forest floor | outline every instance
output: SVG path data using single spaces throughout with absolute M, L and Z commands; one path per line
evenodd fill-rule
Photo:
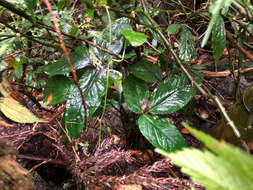
M 139 130 L 136 123 L 137 117 L 134 113 L 126 113 L 123 115 L 116 109 L 112 108 L 106 112 L 102 122 L 104 127 L 100 128 L 98 118 L 94 117 L 82 132 L 80 138 L 76 139 L 69 139 L 61 123 L 61 119 L 63 115 L 65 107 L 65 103 L 58 104 L 54 107 L 43 108 L 26 95 L 21 93 L 24 100 L 23 104 L 37 116 L 51 122 L 46 123 L 26 124 L 22 124 L 11 121 L 2 114 L 0 116 L 0 139 L 4 139 L 12 144 L 14 148 L 19 151 L 16 157 L 21 166 L 25 168 L 29 171 L 33 178 L 34 186 L 30 189 L 37 190 L 102 190 L 112 189 L 121 190 L 146 190 L 161 190 L 166 189 L 175 190 L 192 189 L 201 190 L 206 189 L 201 185 L 195 183 L 168 159 L 165 158 L 154 151 L 154 147 L 146 140 Z M 238 144 L 231 135 L 231 133 L 224 130 L 216 130 L 217 124 L 221 118 L 220 111 L 214 102 L 210 99 L 206 99 L 201 95 L 197 93 L 185 110 L 181 110 L 172 114 L 163 115 L 162 117 L 168 118 L 179 130 L 185 139 L 189 147 L 194 147 L 201 148 L 202 146 L 198 140 L 182 127 L 181 122 L 186 121 L 193 127 L 212 134 L 217 138 L 223 138 L 234 144 Z M 225 66 L 225 68 L 219 68 L 218 72 L 213 72 L 213 64 L 203 68 L 205 77 L 203 82 L 213 94 L 217 95 L 221 100 L 226 110 L 230 110 L 235 103 L 235 83 L 231 73 L 229 75 L 229 62 L 228 55 L 224 55 L 218 66 Z M 247 59 L 243 65 L 247 68 L 251 68 L 251 71 L 243 73 L 240 82 L 240 87 L 241 95 L 247 87 L 253 86 L 253 64 L 246 65 Z M 37 103 L 44 100 L 41 90 L 34 89 L 30 94 L 35 98 Z M 197 61 L 213 63 L 213 57 L 207 53 L 202 53 Z M 251 153 L 253 148 L 253 134 L 247 140 L 251 146 L 249 146 Z M 13 87 L 20 90 L 23 86 L 12 83 Z M 237 120 L 235 116 L 232 120 Z M 236 51 L 231 49 L 232 53 Z
M 52 121 L 48 123 L 26 124 L 21 124 L 10 121 L 2 115 L 0 122 L 0 138 L 6 139 L 13 144 L 14 148 L 18 150 L 17 160 L 24 167 L 30 171 L 33 177 L 35 185 L 32 189 L 41 190 L 66 189 L 80 190 L 83 189 L 141 189 L 191 189 L 192 186 L 196 189 L 205 189 L 201 185 L 194 183 L 167 159 L 154 152 L 154 148 L 142 135 L 139 131 L 135 122 L 135 115 L 131 114 L 127 115 L 127 119 L 122 117 L 117 110 L 113 109 L 106 112 L 104 120 L 105 126 L 111 126 L 100 130 L 97 118 L 94 118 L 89 124 L 87 129 L 84 129 L 80 138 L 68 142 L 62 130 L 61 121 L 62 114 L 64 110 L 64 104 L 60 104 L 47 110 L 37 106 L 34 102 L 24 95 L 26 101 L 24 104 L 39 117 Z M 217 121 L 222 117 L 219 110 L 211 100 L 206 100 L 198 94 L 192 101 L 193 104 L 192 109 L 184 112 L 181 111 L 165 116 L 171 119 L 181 132 L 186 140 L 189 146 L 197 147 L 201 147 L 199 141 L 194 138 L 188 131 L 181 127 L 180 123 L 186 120 L 190 121 L 194 127 L 206 132 L 210 133 L 216 126 Z M 228 77 L 210 78 L 205 79 L 205 82 L 215 94 L 223 98 L 222 101 L 228 111 L 234 103 L 233 95 L 234 91 L 234 82 L 231 76 Z M 243 74 L 241 81 L 241 90 L 253 85 L 253 71 Z M 43 98 L 41 92 L 33 93 L 38 102 Z

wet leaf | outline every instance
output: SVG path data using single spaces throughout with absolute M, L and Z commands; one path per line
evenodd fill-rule
M 40 119 L 36 116 L 29 110 L 24 106 L 22 105 L 17 101 L 10 97 L 3 97 L 5 98 L 0 98 L 0 111 L 9 119 L 19 123 L 31 123 L 42 122 L 46 122 L 45 120 L 41 119 Z
M 186 147 L 186 143 L 184 139 L 180 133 L 175 126 L 170 123 L 165 119 L 156 116 L 148 115 L 142 115 L 138 120 L 138 122 L 139 128 L 141 132 L 148 140 L 151 144 L 158 148 L 168 152 L 171 152 L 182 149 L 184 147 Z
M 85 99 L 86 106 L 88 110 L 88 114 L 87 117 L 89 121 L 92 117 L 92 116 L 100 104 L 104 95 L 105 91 L 105 87 L 106 83 L 105 78 L 96 73 L 94 70 L 89 70 L 84 73 L 79 80 L 81 88 L 83 92 Z M 69 89 L 69 93 L 67 96 L 66 109 L 65 114 L 63 119 L 64 125 L 65 126 L 67 126 L 68 131 L 71 138 L 76 138 L 80 137 L 80 134 L 84 126 L 84 117 L 85 115 L 80 94 L 76 85 L 72 84 Z
M 221 57 L 226 46 L 226 34 L 224 22 L 222 17 L 220 16 L 218 16 L 213 28 L 212 35 L 212 47 L 214 55 L 215 60 L 218 61 L 219 58 Z
M 196 55 L 195 44 L 193 37 L 190 31 L 185 27 L 183 27 L 180 36 L 179 53 L 179 58 L 186 62 L 192 61 L 190 60 Z
M 80 69 L 81 69 L 86 67 L 90 65 L 91 62 L 88 48 L 83 46 L 84 47 L 79 47 L 75 49 L 75 50 L 70 56 L 71 62 L 75 70 Z M 37 72 L 38 73 L 44 72 L 49 75 L 61 75 L 66 74 L 70 72 L 70 70 L 65 57 L 63 57 L 54 63 L 40 67 Z
M 151 98 L 150 99 L 151 104 L 151 108 L 150 112 L 157 114 L 161 114 L 172 113 L 180 109 L 186 105 L 190 100 L 192 96 L 193 90 L 192 92 L 192 87 L 189 82 L 189 81 L 185 75 L 181 74 L 182 75 L 177 75 L 170 77 L 165 80 L 160 84 L 157 87 L 152 94 Z
M 168 34 L 173 34 L 177 33 L 179 29 L 180 29 L 182 25 L 180 24 L 172 24 L 168 26 L 167 30 Z
M 126 105 L 132 111 L 136 113 L 143 113 L 141 106 L 142 101 L 147 98 L 148 98 L 149 93 L 147 85 L 142 81 L 130 75 L 125 80 L 123 86 L 123 93 Z
M 221 1 L 211 1 L 211 4 L 209 8 L 209 12 L 212 13 L 212 16 L 207 29 L 205 33 L 205 35 L 202 41 L 201 46 L 202 47 L 204 47 L 208 40 L 211 33 L 213 27 L 215 23 L 217 18 L 219 15 L 221 9 L 226 6 L 229 7 L 232 1 L 233 0 L 223 0 Z
M 128 18 L 127 18 L 121 17 L 123 18 L 118 19 L 111 24 L 112 31 L 111 35 L 112 39 L 112 43 L 110 45 L 109 41 L 110 35 L 110 31 L 109 24 L 102 32 L 102 36 L 101 38 L 95 37 L 93 40 L 93 42 L 99 46 L 109 50 L 117 54 L 122 50 L 124 41 L 124 38 L 121 32 L 123 30 L 131 30 L 132 28 L 130 24 L 128 22 Z M 110 57 L 110 56 L 108 53 L 101 51 L 97 48 L 93 47 L 93 50 L 96 56 L 102 61 L 104 61 Z
M 132 30 L 123 30 L 121 31 L 125 38 L 129 41 L 132 46 L 139 46 L 146 42 L 147 38 L 147 35 L 146 35 L 142 33 L 136 32 Z
M 154 82 L 158 81 L 162 79 L 162 73 L 161 69 L 157 64 L 153 64 L 144 59 L 142 59 L 139 63 L 132 65 L 129 68 L 133 75 L 140 79 L 141 79 L 147 82 Z
M 49 79 L 45 88 L 43 92 L 44 96 L 44 100 L 46 103 L 50 95 L 52 98 L 50 102 L 49 103 L 53 105 L 64 101 L 67 100 L 68 94 L 69 94 L 70 86 L 70 85 L 74 83 L 69 79 L 66 77 L 60 75 L 56 75 Z

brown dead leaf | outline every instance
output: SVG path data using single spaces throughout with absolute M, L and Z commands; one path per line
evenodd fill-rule
M 51 91 L 47 99 L 46 104 L 48 105 L 51 101 L 53 99 L 53 95 Z
M 183 128 L 182 130 L 181 128 L 181 133 L 184 134 L 190 134 L 189 130 L 185 128 Z

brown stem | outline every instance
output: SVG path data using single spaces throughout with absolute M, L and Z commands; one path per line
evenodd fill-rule
M 228 31 L 226 31 L 226 36 L 227 34 L 228 39 L 232 41 L 242 53 L 252 61 L 253 61 L 253 55 L 242 47 L 239 42 L 238 42 L 233 38 L 232 34 Z
M 85 129 L 87 126 L 87 108 L 85 102 L 85 98 L 84 96 L 77 77 L 76 72 L 74 68 L 71 63 L 70 57 L 69 56 L 69 52 L 68 52 L 64 43 L 62 35 L 57 23 L 56 18 L 53 13 L 50 2 L 47 0 L 43 0 L 46 5 L 47 6 L 50 13 L 51 18 L 55 28 L 56 33 L 57 32 L 59 39 L 61 47 L 64 53 L 69 67 L 73 76 L 75 82 L 78 88 L 80 95 L 81 95 L 82 103 L 84 109 L 85 115 L 84 123 Z
M 32 19 L 32 18 L 23 11 L 14 7 L 13 5 L 8 2 L 7 2 L 4 0 L 0 0 L 0 5 L 6 8 L 16 14 L 22 17 L 23 17 L 32 23 L 37 27 L 41 28 L 45 28 L 51 31 L 58 32 L 52 27 L 48 26 L 44 24 L 40 21 L 37 21 L 35 24 Z M 68 34 L 64 32 L 62 32 L 62 34 L 71 38 L 74 39 L 78 40 L 83 41 L 94 47 L 98 48 L 98 49 L 116 57 L 119 59 L 122 59 L 122 56 L 111 51 L 103 48 L 97 45 L 91 41 L 88 40 L 84 38 L 82 38 Z M 133 64 L 125 59 L 123 59 L 124 62 L 129 64 Z
M 37 161 L 45 161 L 49 160 L 48 162 L 48 163 L 62 165 L 68 165 L 69 163 L 59 160 L 50 159 L 52 160 L 50 160 L 47 158 L 37 157 L 26 155 L 19 154 L 18 156 L 17 154 L 17 158 L 20 159 L 32 160 Z

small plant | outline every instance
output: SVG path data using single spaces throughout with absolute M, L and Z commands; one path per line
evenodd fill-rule
M 236 190 L 240 189 L 249 190 L 253 188 L 253 177 L 252 173 L 253 165 L 253 160 L 252 156 L 247 154 L 240 149 L 223 141 L 218 141 L 212 137 L 206 134 L 195 129 L 191 128 L 186 124 L 183 124 L 187 129 L 207 147 L 203 151 L 195 148 L 185 148 L 184 150 L 173 153 L 168 153 L 162 150 L 157 149 L 157 153 L 158 152 L 169 158 L 177 165 L 181 167 L 183 172 L 190 176 L 192 180 L 205 186 L 207 190 L 228 190 L 226 189 Z
M 92 118 L 97 110 L 102 107 L 101 121 L 106 110 L 107 100 L 113 98 L 108 96 L 109 91 L 117 90 L 119 98 L 115 98 L 121 108 L 124 103 L 129 110 L 137 114 L 139 118 L 137 122 L 142 133 L 153 145 L 167 151 L 174 151 L 186 146 L 184 139 L 174 125 L 163 118 L 161 114 L 167 114 L 175 112 L 185 107 L 195 94 L 197 89 L 206 97 L 212 98 L 221 109 L 225 118 L 239 139 L 240 134 L 224 110 L 218 98 L 214 96 L 201 87 L 201 77 L 196 71 L 190 72 L 186 69 L 186 65 L 196 56 L 195 41 L 190 27 L 183 23 L 169 25 L 166 31 L 168 35 L 180 35 L 178 43 L 178 56 L 153 18 L 162 10 L 147 7 L 143 0 L 136 3 L 125 4 L 124 1 L 117 3 L 113 1 L 97 1 L 96 6 L 90 1 L 80 4 L 87 12 L 80 14 L 76 20 L 74 12 L 67 1 L 60 1 L 53 5 L 51 15 L 46 13 L 44 7 L 37 1 L 32 2 L 25 0 L 25 4 L 21 5 L 20 1 L 13 1 L 20 6 L 20 10 L 6 0 L 1 3 L 2 9 L 12 7 L 13 17 L 22 16 L 24 20 L 15 20 L 14 24 L 19 27 L 15 30 L 9 24 L 10 20 L 1 22 L 6 28 L 4 32 L 6 39 L 0 42 L 3 46 L 0 53 L 4 54 L 6 50 L 6 45 L 15 47 L 10 52 L 25 44 L 29 50 L 32 41 L 43 45 L 44 51 L 60 50 L 57 40 L 61 38 L 60 34 L 51 22 L 54 14 L 58 20 L 59 26 L 62 32 L 66 47 L 73 50 L 68 60 L 68 52 L 64 50 L 66 57 L 62 56 L 61 58 L 54 56 L 48 59 L 49 63 L 33 70 L 30 64 L 26 69 L 30 69 L 26 83 L 36 85 L 44 83 L 33 81 L 42 74 L 46 74 L 49 79 L 44 89 L 45 101 L 53 105 L 66 101 L 66 110 L 62 119 L 62 124 L 66 127 L 71 138 L 78 138 L 83 129 Z M 232 0 L 212 2 L 210 7 L 211 19 L 204 38 L 202 42 L 202 46 L 206 44 L 207 40 L 212 33 L 212 47 L 216 63 L 226 47 L 226 35 L 223 17 L 230 17 L 225 8 L 232 6 Z M 166 67 L 161 55 L 157 62 L 152 63 L 141 57 L 141 53 L 155 55 L 166 51 L 170 52 L 175 61 Z M 14 69 L 16 77 L 21 78 L 24 66 L 30 63 L 29 52 L 22 55 L 20 61 L 13 60 L 10 66 Z M 247 11 L 252 9 L 251 4 L 243 1 L 242 5 Z M 95 21 L 87 24 L 79 23 L 78 19 L 86 19 Z M 121 16 L 121 14 L 130 10 L 135 15 Z M 103 15 L 100 19 L 93 18 L 96 12 Z M 141 48 L 148 44 L 151 48 L 146 48 L 142 53 Z M 151 83 L 156 84 L 153 90 L 149 89 Z M 99 26 L 101 29 L 91 30 L 93 26 Z M 111 9 L 114 5 L 120 10 Z M 74 41 L 79 40 L 77 47 Z M 162 78 L 165 71 L 166 78 Z M 71 25 L 72 22 L 80 24 Z

